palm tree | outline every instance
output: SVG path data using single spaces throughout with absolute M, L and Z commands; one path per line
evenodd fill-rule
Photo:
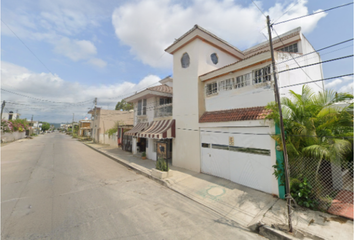
M 328 90 L 314 94 L 310 87 L 303 85 L 301 95 L 290 90 L 291 98 L 282 98 L 281 100 L 284 119 L 284 126 L 286 134 L 286 141 L 289 157 L 292 158 L 297 156 L 306 157 L 318 160 L 317 164 L 316 176 L 318 175 L 319 169 L 323 160 L 331 162 L 340 162 L 344 160 L 346 155 L 352 151 L 353 140 L 353 102 L 346 107 L 342 108 L 337 107 L 336 103 L 354 99 L 352 94 L 344 93 L 337 93 L 331 90 Z M 279 115 L 277 106 L 275 102 L 268 104 L 267 108 L 273 110 L 266 118 L 272 119 L 279 125 Z M 280 136 L 274 136 L 274 138 L 282 148 Z

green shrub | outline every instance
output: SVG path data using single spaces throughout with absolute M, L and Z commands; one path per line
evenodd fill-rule
M 312 186 L 308 183 L 306 178 L 302 178 L 304 179 L 301 181 L 297 179 L 292 179 L 291 188 L 291 195 L 295 200 L 298 205 L 309 208 L 313 209 L 317 209 L 318 205 L 318 203 L 316 200 L 312 200 Z
M 78 135 L 74 133 L 72 135 L 73 138 L 78 138 Z
M 146 152 L 142 152 L 142 157 L 146 157 Z
M 118 129 L 117 131 L 117 127 L 113 127 L 115 128 L 108 129 L 106 132 L 106 135 L 107 133 L 110 139 L 112 135 L 113 137 L 113 134 L 117 133 Z
M 165 159 L 161 158 L 159 158 L 156 162 L 156 169 L 162 171 L 167 171 L 169 170 Z

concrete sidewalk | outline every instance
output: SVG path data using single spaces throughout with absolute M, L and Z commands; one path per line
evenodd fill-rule
M 165 180 L 156 179 L 151 176 L 151 169 L 155 167 L 155 161 L 151 160 L 143 160 L 139 157 L 135 156 L 116 147 L 88 142 L 82 142 L 89 147 L 119 162 L 185 196 L 211 209 L 225 217 L 270 239 L 353 239 L 353 221 L 325 213 L 297 207 L 292 216 L 293 220 L 294 234 L 287 234 L 281 229 L 286 229 L 287 224 L 286 209 L 286 202 L 283 200 L 269 194 L 249 188 L 227 180 L 205 174 L 192 172 L 178 167 L 170 166 L 170 170 L 173 171 L 173 176 Z

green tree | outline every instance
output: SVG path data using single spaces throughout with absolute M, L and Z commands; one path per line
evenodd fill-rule
M 116 104 L 115 110 L 119 110 L 128 111 L 132 109 L 133 109 L 133 105 L 124 101 L 125 100 L 122 100 Z
M 290 90 L 291 98 L 282 98 L 281 101 L 284 120 L 284 127 L 286 134 L 286 142 L 289 158 L 299 156 L 305 156 L 318 161 L 316 175 L 320 167 L 322 161 L 325 160 L 332 162 L 340 162 L 348 160 L 347 156 L 352 152 L 353 126 L 353 102 L 346 107 L 342 108 L 338 107 L 336 103 L 354 99 L 353 95 L 346 93 L 337 93 L 331 90 L 328 90 L 314 94 L 308 86 L 304 85 L 300 95 Z M 279 112 L 275 102 L 268 104 L 267 108 L 272 110 L 266 119 L 272 119 L 279 125 Z M 274 138 L 282 148 L 280 135 L 273 136 Z
M 42 122 L 42 131 L 46 131 L 50 128 L 50 124 L 46 122 Z

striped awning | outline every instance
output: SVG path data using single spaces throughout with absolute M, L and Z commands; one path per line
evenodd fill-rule
M 175 122 L 174 118 L 169 120 L 165 120 L 153 121 L 147 129 L 138 134 L 137 133 L 137 137 L 147 138 L 160 139 L 168 139 L 175 138 Z
M 130 130 L 124 133 L 126 135 L 135 136 L 139 133 L 146 129 L 147 127 L 148 129 L 149 124 L 147 123 L 139 123 Z

